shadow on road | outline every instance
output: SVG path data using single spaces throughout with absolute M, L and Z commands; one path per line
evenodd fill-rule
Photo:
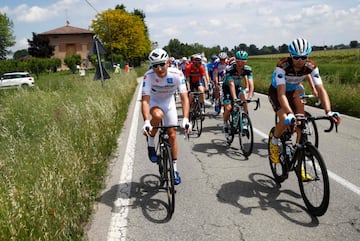
M 150 221 L 156 223 L 164 223 L 168 222 L 171 218 L 168 205 L 166 192 L 160 185 L 160 177 L 156 175 L 152 174 L 148 174 L 141 177 L 140 183 L 134 182 L 115 185 L 111 187 L 112 188 L 99 197 L 99 202 L 103 203 L 112 208 L 111 212 L 115 213 L 119 213 L 123 211 L 122 209 L 127 205 L 129 209 L 141 208 L 144 216 Z
M 268 210 L 270 208 L 275 210 L 282 216 L 292 222 L 307 227 L 314 227 L 319 225 L 318 219 L 308 214 L 306 208 L 292 201 L 282 199 L 278 199 L 281 194 L 285 194 L 293 198 L 300 199 L 302 196 L 290 190 L 280 190 L 280 185 L 276 184 L 272 177 L 259 173 L 253 173 L 249 175 L 249 181 L 236 180 L 236 181 L 223 184 L 217 194 L 218 201 L 232 205 L 240 209 L 240 213 L 249 216 L 254 209 Z M 258 198 L 258 205 L 254 206 L 246 206 L 247 201 L 246 198 Z M 297 215 L 292 214 L 306 213 L 307 217 L 303 220 L 295 219 L 296 217 L 301 218 Z

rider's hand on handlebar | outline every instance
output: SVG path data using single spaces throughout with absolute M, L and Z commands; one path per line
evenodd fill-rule
M 289 113 L 289 115 L 288 113 L 284 121 L 284 124 L 288 125 L 294 123 L 296 119 L 294 114 L 293 113 Z
M 332 119 L 336 125 L 339 125 L 341 121 L 341 118 L 339 113 L 337 112 L 335 112 L 329 111 L 327 114 L 328 117 L 332 117 Z
M 142 126 L 142 130 L 144 134 L 144 135 L 148 136 L 150 133 L 153 127 L 151 125 L 149 120 L 145 120 L 144 123 L 143 128 Z
M 190 123 L 188 118 L 183 118 L 182 125 L 183 130 L 184 128 L 185 133 L 190 133 L 192 129 L 192 127 L 191 123 Z

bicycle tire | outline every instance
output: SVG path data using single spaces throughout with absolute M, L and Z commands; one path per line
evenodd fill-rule
M 228 129 L 229 135 L 226 141 L 229 146 L 231 145 L 234 139 L 236 131 L 236 129 L 233 125 L 233 115 L 230 114 L 230 118 L 228 122 Z
M 240 147 L 244 156 L 247 157 L 251 155 L 253 148 L 254 139 L 253 134 L 253 129 L 251 121 L 249 116 L 247 113 L 243 112 L 240 120 L 238 124 L 238 135 L 239 139 Z M 247 123 L 245 124 L 242 123 Z
M 163 148 L 163 162 L 164 186 L 167 195 L 168 207 L 168 213 L 170 217 L 174 213 L 175 207 L 175 185 L 174 180 L 175 182 L 174 170 L 172 157 L 171 152 L 171 148 L 167 145 L 166 144 Z
M 328 175 L 325 163 L 320 153 L 316 147 L 311 144 L 307 144 L 299 157 L 298 164 L 296 172 L 298 179 L 301 194 L 304 202 L 310 214 L 314 216 L 321 216 L 325 214 L 327 210 L 329 205 L 330 195 L 330 187 Z M 301 173 L 302 171 L 302 167 L 304 167 L 304 171 L 306 174 L 306 178 L 304 181 Z M 308 179 L 307 174 L 310 174 L 309 178 Z
M 269 133 L 268 138 L 268 150 L 269 162 L 270 166 L 275 182 L 279 184 L 283 182 L 287 179 L 288 175 L 288 173 L 286 163 L 286 158 L 284 149 L 281 147 L 283 147 L 285 143 L 282 142 L 280 146 L 280 162 L 278 163 L 273 163 L 270 158 L 270 146 L 271 140 L 275 130 L 275 126 L 274 128 L 273 126 Z

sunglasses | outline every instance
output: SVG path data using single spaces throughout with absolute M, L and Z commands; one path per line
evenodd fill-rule
M 295 60 L 306 60 L 307 58 L 307 56 L 293 56 L 291 57 Z
M 152 67 L 156 69 L 157 68 L 160 66 L 163 67 L 167 64 L 164 62 L 162 63 L 153 64 Z

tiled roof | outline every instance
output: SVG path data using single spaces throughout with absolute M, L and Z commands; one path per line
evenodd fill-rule
M 69 26 L 71 25 L 67 25 L 65 26 L 48 31 L 39 34 L 42 35 L 47 35 L 70 34 L 82 34 L 86 33 L 89 34 L 93 34 L 93 32 L 89 30 L 75 27 Z

